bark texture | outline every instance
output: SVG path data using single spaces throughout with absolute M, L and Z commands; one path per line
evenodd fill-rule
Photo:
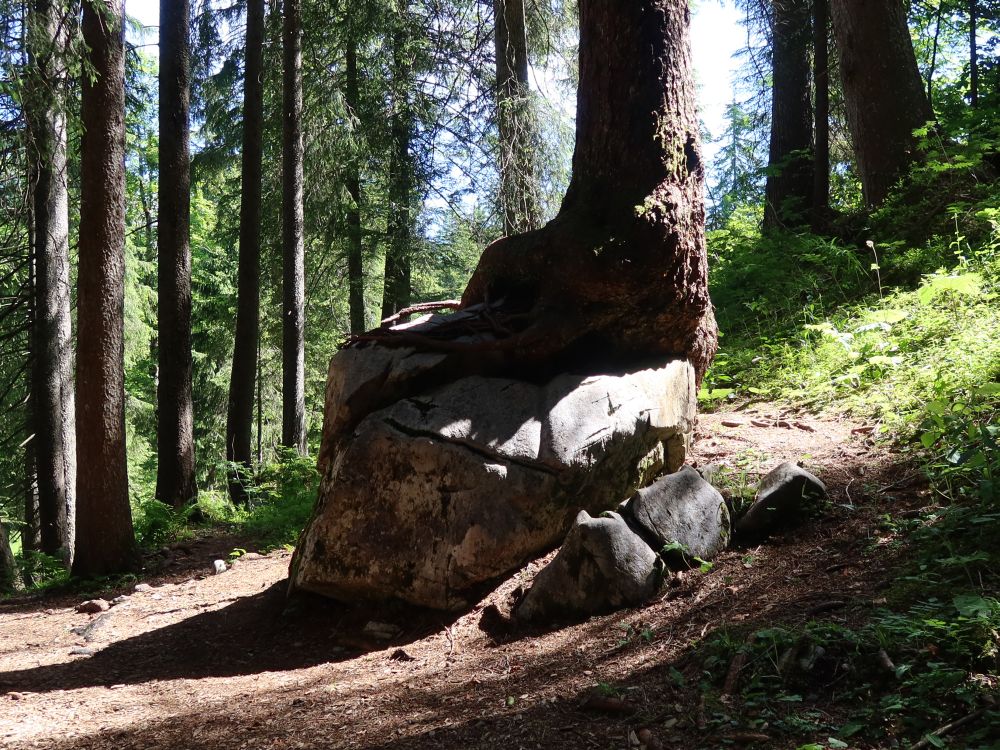
M 348 243 L 348 273 L 350 330 L 353 335 L 366 329 L 366 317 L 364 291 L 363 248 L 361 214 L 362 193 L 361 188 L 359 156 L 355 153 L 348 164 L 345 182 L 350 201 L 347 214 Z M 355 30 L 352 26 L 348 33 L 345 54 L 345 98 L 352 117 L 358 122 L 360 100 L 357 58 L 357 42 L 354 36 Z
M 33 281 L 31 398 L 37 489 L 38 526 L 40 533 L 40 550 L 71 565 L 74 540 L 76 461 L 69 246 L 69 224 L 66 115 L 65 111 L 67 22 L 59 4 L 50 0 L 36 0 L 29 10 L 27 35 L 30 57 L 26 114 L 30 132 L 34 277 Z
M 499 135 L 500 206 L 503 217 L 505 234 L 509 235 L 528 231 L 540 227 L 542 220 L 534 157 L 534 124 L 532 116 L 528 78 L 528 56 L 524 0 L 494 0 L 497 116 Z
M 683 356 L 693 362 L 699 381 L 716 350 L 716 328 L 708 291 L 704 230 L 703 167 L 700 148 L 688 34 L 689 10 L 682 0 L 645 0 L 624 4 L 585 0 L 580 1 L 580 80 L 572 180 L 557 217 L 540 230 L 498 240 L 486 249 L 462 299 L 463 306 L 501 302 L 512 314 L 502 335 L 510 342 L 505 354 L 522 364 L 588 362 L 592 365 L 653 356 Z
M 178 508 L 193 500 L 197 494 L 193 426 L 191 305 L 189 104 L 190 86 L 189 0 L 160 0 L 159 143 L 158 300 L 158 376 L 157 398 L 158 412 L 157 445 L 158 461 L 156 499 Z
M 933 116 L 918 69 L 907 22 L 906 5 L 898 0 L 831 0 L 831 11 L 836 41 L 840 52 L 840 66 L 849 127 L 865 199 L 870 206 L 880 203 L 916 157 L 913 131 L 932 120 Z
M 813 169 L 812 226 L 814 231 L 821 231 L 826 224 L 829 212 L 830 174 L 830 127 L 829 44 L 829 0 L 813 0 L 813 76 L 815 91 L 815 123 L 814 127 L 815 143 Z
M 970 103 L 972 107 L 977 107 L 979 103 L 979 77 L 978 42 L 977 37 L 979 13 L 978 8 L 978 0 L 968 0 L 969 31 L 970 86 L 969 91 Z
M 307 451 L 307 440 L 304 391 L 305 307 L 303 169 L 302 103 L 301 0 L 284 0 L 283 13 L 283 129 L 282 194 L 283 296 L 282 323 L 282 444 L 303 456 Z
M 764 231 L 798 226 L 808 221 L 813 197 L 813 115 L 810 86 L 810 67 L 811 16 L 809 0 L 772 0 L 772 102 L 768 173 L 765 189 Z
M 408 94 L 412 85 L 412 64 L 408 58 L 406 47 L 408 38 L 405 26 L 406 21 L 405 10 L 399 9 L 400 20 L 393 34 L 393 111 L 391 121 L 390 183 L 389 188 L 390 212 L 388 220 L 389 245 L 386 253 L 381 318 L 385 320 L 411 304 L 411 260 L 412 222 L 411 211 L 414 167 L 411 152 L 413 118 Z
M 17 570 L 14 557 L 11 549 L 7 532 L 1 521 L 0 524 L 0 594 L 13 592 L 16 588 Z
M 132 569 L 138 560 L 129 504 L 124 415 L 124 345 L 125 115 L 123 20 L 124 4 L 87 0 L 83 4 L 82 31 L 94 77 L 82 77 L 82 106 L 81 189 L 78 294 L 77 412 L 78 448 L 76 550 L 72 567 L 74 576 L 95 576 Z
M 240 465 L 244 469 L 231 473 L 229 485 L 230 495 L 235 503 L 245 503 L 247 499 L 245 482 L 251 468 L 253 415 L 259 330 L 261 203 L 262 199 L 263 117 L 263 48 L 265 5 L 264 0 L 248 0 L 247 11 L 244 98 L 243 145 L 241 159 L 241 191 L 237 293 L 237 316 L 227 418 L 227 460 Z

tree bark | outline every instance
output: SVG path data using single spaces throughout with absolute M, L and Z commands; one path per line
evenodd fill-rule
M 830 105 L 829 64 L 829 0 L 813 0 L 813 76 L 815 91 L 815 105 L 814 118 L 815 144 L 813 168 L 812 227 L 815 232 L 822 231 L 828 221 L 830 202 L 830 125 L 829 121 Z
M 506 235 L 529 231 L 541 226 L 542 220 L 534 157 L 534 125 L 531 112 L 524 0 L 494 0 L 497 116 L 499 136 L 500 205 Z
M 30 54 L 29 95 L 25 104 L 31 144 L 31 181 L 33 193 L 33 245 L 34 277 L 31 398 L 33 413 L 40 550 L 71 565 L 72 559 L 75 511 L 76 458 L 71 313 L 66 112 L 65 114 L 67 22 L 58 5 L 50 0 L 35 0 L 30 10 L 27 36 Z
M 77 428 L 78 432 L 77 512 L 76 551 L 71 571 L 77 576 L 96 576 L 132 569 L 138 560 L 129 504 L 124 415 L 124 316 L 125 167 L 124 8 L 120 1 L 86 0 L 83 4 L 82 31 L 94 77 L 82 76 L 82 104 L 81 191 L 78 290 Z
M 831 7 L 835 36 L 840 53 L 841 73 L 849 127 L 866 203 L 875 205 L 883 201 L 892 187 L 916 158 L 913 132 L 933 119 L 917 65 L 907 23 L 906 4 L 893 0 L 832 0 Z
M 362 194 L 360 176 L 360 159 L 356 147 L 347 168 L 346 186 L 350 199 L 347 215 L 348 229 L 348 271 L 350 328 L 352 334 L 360 333 L 366 329 L 366 317 L 364 291 L 363 250 L 361 214 Z M 345 55 L 345 69 L 346 77 L 345 94 L 346 102 L 357 128 L 359 121 L 359 109 L 360 99 L 357 62 L 357 41 L 355 37 L 355 30 L 353 26 L 348 32 Z
M 387 329 L 355 339 L 448 352 L 452 354 L 454 377 L 476 371 L 514 371 L 538 379 L 558 371 L 597 371 L 669 357 L 685 357 L 693 364 L 699 383 L 715 352 L 717 332 L 708 292 L 704 226 L 703 171 L 688 37 L 689 11 L 685 0 L 638 0 L 628 3 L 580 1 L 580 80 L 572 180 L 557 217 L 542 229 L 497 240 L 485 250 L 463 296 L 454 326 L 443 323 L 425 336 Z M 397 392 L 381 398 L 400 398 Z
M 284 0 L 283 15 L 283 100 L 282 223 L 283 269 L 282 367 L 283 377 L 282 408 L 282 444 L 304 456 L 307 452 L 304 382 L 305 312 L 303 177 L 301 11 L 301 0 Z
M 253 413 L 259 328 L 261 204 L 262 200 L 263 118 L 263 49 L 265 6 L 264 0 L 249 0 L 247 8 L 245 58 L 243 141 L 241 163 L 241 187 L 237 304 L 237 316 L 227 418 L 227 460 L 243 468 L 230 471 L 229 491 L 234 503 L 243 504 L 248 498 L 246 486 L 251 468 Z
M 0 593 L 11 593 L 16 589 L 17 569 L 7 532 L 1 521 L 0 523 Z
M 765 188 L 765 206 L 763 226 L 765 231 L 799 226 L 810 218 L 814 188 L 813 115 L 810 93 L 810 5 L 808 0 L 772 0 L 772 106 L 768 173 Z
M 389 246 L 386 253 L 381 318 L 385 320 L 411 304 L 411 264 L 412 220 L 411 215 L 413 172 L 413 160 L 410 152 L 413 128 L 412 113 L 409 100 L 413 65 L 407 58 L 406 46 L 405 11 L 399 10 L 400 21 L 393 35 L 393 111 L 391 119 L 391 139 L 389 195 L 390 205 L 388 221 Z
M 193 427 L 191 305 L 189 104 L 190 89 L 189 0 L 160 0 L 159 138 L 158 229 L 158 377 L 157 398 L 158 414 L 157 447 L 158 461 L 156 498 L 177 509 L 197 497 Z

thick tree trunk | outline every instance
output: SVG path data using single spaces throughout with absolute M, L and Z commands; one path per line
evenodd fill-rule
M 870 206 L 880 203 L 916 157 L 913 132 L 933 119 L 916 61 L 907 23 L 906 4 L 895 0 L 831 0 L 833 26 L 840 54 L 840 64 L 847 116 L 865 199 Z
M 810 4 L 808 0 L 772 0 L 772 107 L 768 173 L 765 190 L 765 207 L 763 227 L 765 231 L 799 226 L 809 219 L 813 195 L 813 115 L 810 94 Z
M 366 329 L 366 317 L 364 291 L 363 250 L 361 212 L 362 193 L 361 189 L 359 156 L 355 151 L 347 168 L 346 187 L 351 201 L 347 211 L 348 233 L 348 273 L 350 329 L 352 334 L 360 333 Z M 346 103 L 357 127 L 359 113 L 359 89 L 357 59 L 357 43 L 353 27 L 348 33 L 345 54 L 346 81 L 345 90 Z
M 243 143 L 241 161 L 241 191 L 236 329 L 227 418 L 227 460 L 243 468 L 230 473 L 229 492 L 234 502 L 241 504 L 247 501 L 246 483 L 251 469 L 252 447 L 251 440 L 259 331 L 260 262 L 263 138 L 263 49 L 265 6 L 264 0 L 249 0 L 247 10 L 245 61 Z
M 124 277 L 125 183 L 124 8 L 122 3 L 107 4 L 101 0 L 84 0 L 82 30 L 94 76 L 82 77 L 82 140 L 78 299 L 77 412 L 78 450 L 76 551 L 72 568 L 74 576 L 91 576 L 124 571 L 135 567 L 137 557 L 128 493 L 124 408 Z
M 585 0 L 580 1 L 580 81 L 577 105 L 577 127 L 572 179 L 558 216 L 541 230 L 498 240 L 486 249 L 462 299 L 464 308 L 481 303 L 500 304 L 512 313 L 498 343 L 507 360 L 524 364 L 589 362 L 591 366 L 647 357 L 680 356 L 689 358 L 701 379 L 716 349 L 716 329 L 708 292 L 704 231 L 703 166 L 701 157 L 688 36 L 689 10 L 684 0 L 641 0 L 624 4 Z
M 301 455 L 307 454 L 304 383 L 305 309 L 303 177 L 301 38 L 301 0 L 284 0 L 283 15 L 283 111 L 282 214 L 283 275 L 282 360 L 283 383 L 282 402 L 282 442 L 285 447 L 294 449 Z
M 819 232 L 825 227 L 829 213 L 830 181 L 830 125 L 829 121 L 830 105 L 829 64 L 829 0 L 813 0 L 813 32 L 814 44 L 813 76 L 815 91 L 815 146 L 813 168 L 812 229 Z
M 12 552 L 7 532 L 1 521 L 0 523 L 0 594 L 13 592 L 16 587 L 17 573 L 17 569 L 13 553 Z
M 31 398 L 33 416 L 41 551 L 71 564 L 75 513 L 76 453 L 74 427 L 74 394 L 72 348 L 66 117 L 65 113 L 67 21 L 56 2 L 36 0 L 29 13 L 28 40 L 31 58 L 26 114 L 30 130 L 33 201 L 33 243 L 34 277 Z
M 386 253 L 381 318 L 385 320 L 411 304 L 411 217 L 413 160 L 410 152 L 413 126 L 409 97 L 412 73 L 405 47 L 407 38 L 403 25 L 405 16 L 400 10 L 400 25 L 393 34 L 393 111 L 391 122 L 390 182 L 389 189 L 390 211 L 388 221 L 389 246 Z
M 178 508 L 193 500 L 197 494 L 193 426 L 191 304 L 189 107 L 190 83 L 189 0 L 160 0 L 159 144 L 158 299 L 158 416 L 157 445 L 158 461 L 156 498 Z
M 510 235 L 536 229 L 541 226 L 542 220 L 534 158 L 534 124 L 531 113 L 524 0 L 494 0 L 497 116 L 499 135 L 500 206 L 503 217 L 505 234 Z

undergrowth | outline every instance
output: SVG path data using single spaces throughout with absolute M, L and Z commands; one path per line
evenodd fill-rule
M 717 694 L 736 655 L 745 652 L 740 705 L 719 701 L 718 719 L 753 730 L 765 725 L 795 738 L 810 738 L 809 749 L 863 746 L 1000 748 L 1000 586 L 1000 499 L 997 494 L 1000 380 L 1000 194 L 995 185 L 976 184 L 960 195 L 935 191 L 923 205 L 912 200 L 920 191 L 909 185 L 906 200 L 890 201 L 857 238 L 847 241 L 802 234 L 762 237 L 738 218 L 709 238 L 722 349 L 700 395 L 704 409 L 726 402 L 782 401 L 813 410 L 849 415 L 873 428 L 877 438 L 893 443 L 923 469 L 931 485 L 931 501 L 916 515 L 883 519 L 902 539 L 907 553 L 882 607 L 867 612 L 863 624 L 850 627 L 825 622 L 718 633 L 701 646 L 705 657 L 704 689 Z M 921 241 L 913 240 L 916 219 L 939 232 Z M 841 705 L 849 718 L 834 720 L 820 709 L 831 702 Z M 951 177 L 931 161 L 915 179 L 932 180 L 934 170 Z M 907 206 L 893 220 L 892 206 Z

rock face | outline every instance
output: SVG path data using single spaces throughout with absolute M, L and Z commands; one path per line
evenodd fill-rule
M 826 495 L 826 488 L 822 481 L 795 463 L 787 462 L 778 466 L 762 478 L 755 501 L 737 522 L 735 528 L 735 535 L 740 542 L 750 542 L 761 541 L 773 533 L 786 529 L 802 521 L 809 511 L 812 503 Z
M 688 556 L 709 560 L 728 545 L 730 533 L 730 515 L 723 496 L 693 468 L 686 466 L 677 472 L 663 477 L 650 486 L 639 490 L 624 507 L 624 512 L 639 528 L 641 534 L 658 551 L 668 544 L 675 543 L 682 545 Z
M 558 544 L 580 508 L 596 513 L 614 507 L 664 470 L 675 471 L 683 462 L 696 408 L 694 374 L 686 360 L 625 374 L 589 376 L 561 375 L 545 384 L 472 376 L 429 390 L 416 397 L 400 398 L 401 383 L 414 384 L 441 365 L 438 356 L 376 347 L 344 350 L 333 358 L 328 379 L 324 443 L 320 459 L 322 479 L 316 511 L 300 538 L 290 569 L 291 587 L 328 595 L 345 601 L 399 599 L 418 605 L 453 610 L 468 606 L 486 584 Z
M 661 582 L 662 568 L 657 555 L 629 526 L 618 513 L 607 513 L 604 517 L 593 518 L 585 511 L 580 511 L 556 557 L 537 575 L 531 588 L 517 609 L 517 619 L 526 622 L 547 622 L 607 611 L 644 602 L 654 594 Z

